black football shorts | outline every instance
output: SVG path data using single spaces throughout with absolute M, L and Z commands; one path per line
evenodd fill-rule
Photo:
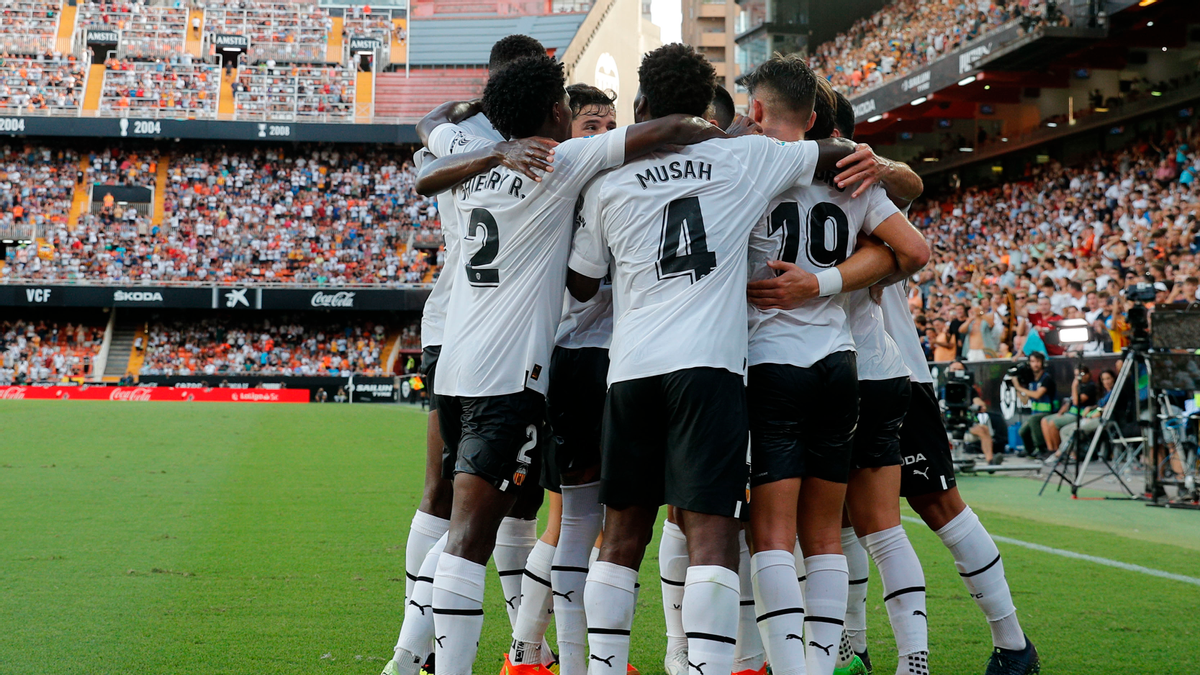
M 858 425 L 854 437 L 852 464 L 854 469 L 876 468 L 902 465 L 899 434 L 910 404 L 911 386 L 908 376 L 884 380 L 863 380 L 859 382 L 860 402 Z
M 702 367 L 615 383 L 609 388 L 603 423 L 601 502 L 618 509 L 633 505 L 655 507 L 664 503 L 693 512 L 742 518 L 747 500 L 747 408 L 742 376 L 723 369 Z
M 848 482 L 855 426 L 859 415 L 859 389 L 855 352 L 841 351 L 829 355 L 807 368 L 780 364 L 760 364 L 749 367 L 747 392 L 751 435 L 751 485 L 755 487 L 786 479 L 812 477 L 843 484 Z
M 900 432 L 900 446 L 903 464 L 901 476 L 901 496 L 907 498 L 921 496 L 947 490 L 956 486 L 951 450 L 940 407 L 932 384 L 914 382 L 911 386 L 912 392 L 909 409 Z
M 441 396 L 439 422 L 445 446 L 442 467 L 443 477 L 450 480 L 459 472 L 484 478 L 502 492 L 515 493 L 522 489 L 539 489 L 542 450 L 547 434 L 545 399 L 541 393 L 526 389 L 519 393 L 496 396 L 478 397 Z
M 583 470 L 601 465 L 600 439 L 607 388 L 607 376 L 609 364 L 608 349 L 588 348 L 570 349 L 556 347 L 552 353 L 547 396 L 551 434 L 543 457 L 542 486 L 552 491 L 561 493 L 562 473 Z

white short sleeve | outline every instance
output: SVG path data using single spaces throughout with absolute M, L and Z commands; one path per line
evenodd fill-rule
M 442 124 L 435 128 L 430 134 L 428 139 L 427 148 L 435 157 L 442 157 L 454 154 L 461 154 L 478 150 L 490 148 L 494 145 L 495 141 L 470 134 L 459 126 L 454 124 Z
M 887 197 L 886 190 L 878 184 L 869 187 L 867 193 L 858 198 L 869 200 L 865 218 L 861 229 L 862 233 L 869 235 L 881 224 L 891 216 L 900 213 L 900 209 Z
M 608 273 L 611 254 L 600 224 L 600 194 L 603 183 L 602 177 L 595 180 L 586 187 L 582 195 L 581 205 L 576 216 L 577 225 L 574 234 L 568 268 L 584 276 L 595 279 L 603 279 Z
M 770 197 L 791 186 L 804 187 L 812 184 L 819 153 L 818 144 L 814 141 L 785 142 L 762 136 L 745 137 L 750 144 L 747 166 L 760 174 L 753 181 L 763 194 Z
M 550 175 L 558 193 L 578 193 L 598 172 L 624 164 L 625 154 L 626 126 L 601 135 L 567 140 L 556 147 L 553 164 L 554 170 Z

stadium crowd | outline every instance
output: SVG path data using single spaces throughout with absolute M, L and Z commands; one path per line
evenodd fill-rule
M 423 282 L 438 262 L 433 249 L 421 249 L 413 244 L 429 241 L 438 231 L 436 206 L 413 192 L 412 167 L 384 152 L 311 149 L 258 148 L 240 152 L 214 145 L 180 153 L 170 159 L 162 223 L 158 224 L 137 209 L 105 201 L 97 212 L 83 214 L 73 230 L 61 218 L 44 231 L 53 255 L 32 245 L 10 248 L 0 280 L 81 280 L 115 282 L 229 282 L 393 285 Z M 92 154 L 84 177 L 87 183 L 153 184 L 159 158 L 134 151 L 106 150 Z M 0 182 L 0 204 L 15 204 L 25 192 L 37 197 L 43 174 L 57 187 L 45 190 L 42 199 L 54 198 L 61 214 L 69 211 L 70 196 L 66 184 L 77 171 L 73 156 L 61 150 L 54 164 L 30 175 L 16 174 L 24 183 L 5 192 Z M 14 218 L 21 207 L 26 215 L 34 206 L 6 208 L 5 218 Z M 43 157 L 48 150 L 29 149 L 30 156 Z
M 940 2 L 926 2 L 919 0 L 895 0 L 868 17 L 856 21 L 851 28 L 813 50 L 809 63 L 817 72 L 827 77 L 840 92 L 851 96 L 879 85 L 891 78 L 904 75 L 929 63 L 992 30 L 1015 21 L 1024 21 L 1027 27 L 1046 21 L 1047 0 L 1021 0 L 1004 3 L 987 0 L 944 0 Z
M 73 150 L 8 144 L 0 145 L 0 230 L 19 224 L 32 224 L 36 226 L 65 224 L 77 178 L 79 159 Z
M 1200 226 L 1200 190 L 1195 179 L 1200 171 L 1200 127 L 1188 121 L 1157 137 L 1139 139 L 1122 151 L 1097 156 L 1079 167 L 1066 167 L 1056 162 L 1029 166 L 1023 179 L 991 188 L 971 188 L 917 204 L 909 219 L 926 234 L 935 252 L 932 261 L 908 291 L 916 324 L 930 360 L 1004 357 L 1020 352 L 1035 331 L 1043 344 L 1052 321 L 1080 317 L 1091 323 L 1096 340 L 1071 348 L 1089 353 L 1119 352 L 1128 341 L 1130 327 L 1125 315 L 1132 305 L 1121 292 L 1133 283 L 1153 284 L 1157 302 L 1190 303 L 1200 299 Z M 1063 348 L 1052 344 L 1046 347 L 1051 355 L 1063 353 Z
M 92 375 L 93 360 L 100 351 L 104 335 L 104 327 L 77 323 L 60 324 L 53 321 L 0 320 L 0 385 L 20 384 L 34 382 L 55 382 L 74 377 L 87 377 Z
M 111 58 L 105 62 L 107 69 L 103 86 L 101 104 L 120 110 L 130 109 L 141 113 L 148 109 L 181 110 L 194 114 L 211 116 L 216 113 L 220 82 L 219 66 L 199 62 L 193 63 L 190 55 L 173 55 L 167 58 L 157 58 L 150 61 L 136 61 Z
M 144 359 L 139 375 L 269 375 L 344 376 L 352 373 L 367 376 L 384 376 L 383 350 L 387 335 L 386 327 L 379 323 L 350 324 L 343 321 L 319 320 L 310 315 L 273 321 L 269 319 L 239 320 L 226 317 L 152 323 L 148 328 Z
M 50 53 L 33 57 L 0 55 L 0 110 L 8 114 L 14 114 L 31 109 L 55 113 L 77 111 L 81 102 L 85 77 L 83 64 L 74 56 Z

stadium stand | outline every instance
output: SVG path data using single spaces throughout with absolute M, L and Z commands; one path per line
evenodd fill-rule
M 260 148 L 240 152 L 218 146 L 208 146 L 164 159 L 153 153 L 105 148 L 86 157 L 80 189 L 90 185 L 154 185 L 160 161 L 168 161 L 161 228 L 144 211 L 101 200 L 101 192 L 93 191 L 92 199 L 103 204 L 97 212 L 83 214 L 72 230 L 65 221 L 80 164 L 73 153 L 46 148 L 6 149 L 11 187 L 0 182 L 0 204 L 7 205 L 5 219 L 33 219 L 46 224 L 45 243 L 10 247 L 0 280 L 125 282 L 138 281 L 404 285 L 426 281 L 437 267 L 436 248 L 420 248 L 436 238 L 439 226 L 434 202 L 414 194 L 412 168 L 383 151 Z
M 994 29 L 1032 17 L 1035 26 L 1045 20 L 1046 0 L 1023 0 L 1019 2 L 997 3 L 966 1 L 942 2 L 926 2 L 919 0 L 895 0 L 870 16 L 856 21 L 850 29 L 835 38 L 814 48 L 809 63 L 818 72 L 824 75 L 844 94 L 852 96 L 919 68 Z
M 0 320 L 0 385 L 42 382 L 56 382 L 72 378 L 91 377 L 95 360 L 101 349 L 105 328 L 102 324 L 79 321 L 62 323 L 35 319 L 29 320 L 18 319 L 14 320 Z
M 1128 285 L 1141 282 L 1155 284 L 1159 302 L 1193 302 L 1199 299 L 1196 279 L 1200 274 L 1200 194 L 1196 180 L 1200 170 L 1200 127 L 1184 121 L 1157 135 L 1145 135 L 1128 147 L 1093 158 L 1081 166 L 1068 167 L 1055 162 L 1029 165 L 1024 179 L 986 188 L 969 188 L 917 204 L 910 217 L 934 246 L 934 257 L 917 284 L 910 287 L 910 305 L 932 358 L 935 317 L 956 328 L 971 301 L 986 298 L 1005 315 L 995 337 L 1019 353 L 1036 309 L 1039 292 L 1050 300 L 1053 312 L 1065 318 L 1086 318 L 1099 338 L 1081 349 L 1089 353 L 1117 352 L 1127 342 L 1125 313 L 1130 305 L 1118 293 Z
M 256 0 L 247 0 L 237 3 L 207 2 L 205 12 L 205 30 L 206 34 L 227 33 L 248 37 L 251 45 L 251 61 L 270 60 L 285 62 L 326 62 L 328 39 L 334 24 L 327 11 L 312 4 L 303 2 Z
M 334 118 L 351 118 L 354 114 L 355 74 L 352 68 L 337 66 L 290 64 L 276 65 L 261 63 L 250 67 L 239 69 L 234 89 L 238 119 L 285 120 L 301 121 Z
M 7 54 L 45 53 L 53 50 L 59 27 L 61 3 L 23 0 L 5 3 L 0 13 L 0 52 Z
M 353 374 L 372 376 L 384 375 L 383 354 L 390 330 L 383 323 L 322 320 L 308 316 L 242 320 L 230 317 L 206 319 L 200 321 L 180 319 L 150 322 L 144 358 L 139 375 L 333 375 Z M 405 326 L 404 331 L 411 333 L 413 327 Z
M 0 114 L 77 114 L 81 102 L 86 65 L 74 56 L 61 56 L 52 55 L 34 57 L 12 56 L 0 56 Z
M 100 105 L 118 112 L 128 111 L 134 114 L 142 114 L 155 111 L 175 112 L 198 118 L 213 118 L 217 111 L 220 81 L 220 70 L 218 65 L 191 62 L 191 55 L 172 55 L 169 60 L 137 61 L 109 59 L 103 85 Z
M 100 28 L 119 31 L 121 56 L 129 58 L 142 58 L 165 57 L 184 52 L 189 15 L 188 8 L 181 6 L 156 6 L 134 2 L 86 2 L 77 8 L 77 32 L 92 28 Z

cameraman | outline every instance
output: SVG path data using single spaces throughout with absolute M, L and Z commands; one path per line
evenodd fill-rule
M 1025 453 L 1031 457 L 1046 452 L 1046 446 L 1041 427 L 1041 420 L 1053 412 L 1052 408 L 1056 392 L 1056 387 L 1052 376 L 1045 369 L 1046 355 L 1036 351 L 1029 355 L 1029 364 L 1033 377 L 1027 386 L 1011 375 L 1007 378 L 1023 400 L 1027 401 L 1033 414 L 1021 425 L 1019 432 L 1025 447 Z
M 969 435 L 973 435 L 979 442 L 987 464 L 1001 464 L 1002 458 L 993 455 L 993 437 L 989 422 L 984 422 L 988 417 L 986 402 L 982 400 L 980 387 L 976 383 L 972 388 L 972 402 L 971 411 L 977 414 L 976 423 L 967 430 Z M 965 365 L 960 361 L 955 361 L 948 366 L 947 371 L 965 371 Z M 972 438 L 964 438 L 968 443 Z

